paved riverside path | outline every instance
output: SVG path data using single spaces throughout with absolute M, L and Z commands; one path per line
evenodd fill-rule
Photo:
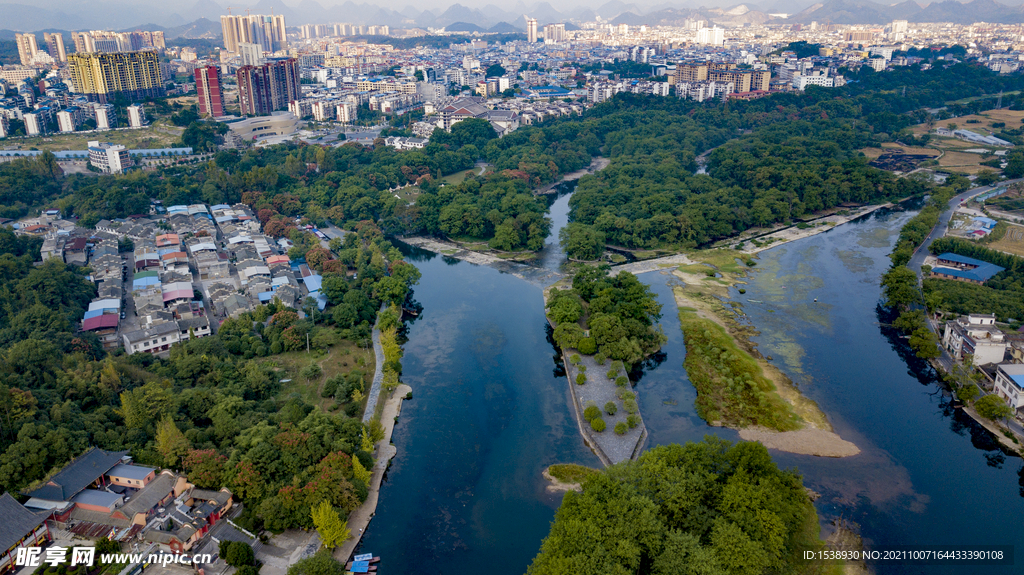
M 378 500 L 381 483 L 389 462 L 397 453 L 396 447 L 390 443 L 397 417 L 401 410 L 402 402 L 406 395 L 412 391 L 408 385 L 400 384 L 385 403 L 381 419 L 385 431 L 384 438 L 375 445 L 375 463 L 371 472 L 371 478 L 366 501 L 349 515 L 347 525 L 351 532 L 351 538 L 334 550 L 334 558 L 345 564 L 352 555 L 375 512 Z
M 376 362 L 374 378 L 372 383 L 362 421 L 365 425 L 373 418 L 380 393 L 382 383 L 383 373 L 384 356 L 382 346 L 380 342 L 380 331 L 375 324 L 372 333 L 372 339 Z

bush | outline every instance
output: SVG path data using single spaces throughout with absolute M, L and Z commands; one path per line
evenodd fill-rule
M 614 369 L 610 369 L 607 373 L 606 371 L 606 377 L 607 375 L 608 379 L 614 380 L 617 376 L 618 375 L 618 371 Z
M 637 402 L 633 399 L 624 399 L 624 408 L 628 413 L 633 414 L 638 413 L 638 407 Z
M 576 384 L 581 385 L 585 384 L 586 382 L 586 378 L 585 374 L 581 373 L 578 373 L 576 377 Z
M 597 350 L 597 343 L 595 338 L 591 337 L 585 337 L 580 340 L 578 350 L 583 354 L 590 355 L 594 354 Z
M 639 415 L 634 414 L 630 414 L 627 418 L 626 422 L 629 428 L 634 428 L 638 426 L 640 421 Z
M 606 355 L 600 352 L 595 354 L 594 358 L 598 365 L 604 365 L 607 359 Z
M 585 480 L 596 476 L 600 474 L 599 470 L 594 469 L 575 464 L 557 464 L 549 466 L 548 470 L 549 474 L 560 481 L 567 483 L 581 483 Z
M 614 428 L 614 432 L 618 435 L 624 435 L 627 431 L 628 428 L 626 423 L 622 422 L 618 422 Z
M 610 401 L 605 404 L 604 409 L 607 414 L 611 415 L 615 415 L 618 409 L 618 407 L 615 402 Z
M 570 362 L 574 365 L 576 365 L 580 363 L 581 359 L 579 354 L 573 354 L 570 358 Z
M 592 429 L 596 432 L 603 432 L 606 428 L 606 423 L 602 418 L 598 417 L 590 420 L 590 425 Z
M 585 373 L 587 370 L 587 366 L 581 363 L 582 364 L 577 365 L 577 368 L 580 373 Z
M 584 411 L 584 419 L 589 422 L 595 419 L 600 417 L 601 413 L 600 409 L 595 405 L 589 405 Z
M 629 383 L 628 378 L 624 376 L 620 376 L 616 378 L 615 382 L 617 386 L 624 387 Z

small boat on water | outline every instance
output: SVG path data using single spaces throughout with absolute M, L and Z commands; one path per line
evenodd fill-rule
M 763 301 L 759 300 L 748 299 L 748 302 L 751 303 L 763 303 Z

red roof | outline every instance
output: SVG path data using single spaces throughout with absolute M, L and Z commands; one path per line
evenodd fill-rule
M 104 314 L 84 320 L 83 325 L 83 331 L 89 331 L 107 328 L 115 328 L 118 326 L 119 318 L 117 314 Z

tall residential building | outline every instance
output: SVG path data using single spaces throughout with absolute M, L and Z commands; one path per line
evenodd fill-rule
M 67 62 L 67 56 L 62 33 L 44 33 L 44 40 L 47 46 L 47 49 L 51 57 L 56 61 L 63 62 Z
M 94 40 L 91 34 L 87 32 L 73 32 L 72 36 L 75 46 L 76 53 L 90 53 L 96 51 Z
M 566 33 L 565 26 L 562 22 L 558 24 L 550 24 L 544 27 L 544 39 L 554 42 L 563 42 L 566 38 Z
M 532 43 L 538 41 L 538 35 L 537 20 L 530 17 L 527 21 L 527 27 L 528 41 Z
M 0 138 L 7 138 L 10 134 L 10 127 L 8 118 L 4 115 L 0 115 Z
M 158 55 L 153 52 L 130 52 L 120 53 L 72 54 L 68 56 L 73 84 L 76 92 L 85 96 L 91 100 L 104 103 L 115 94 L 121 94 L 131 100 L 165 96 L 165 89 L 161 75 Z
M 226 15 L 221 17 L 222 31 L 225 47 L 229 52 L 238 53 L 238 43 L 250 43 L 259 44 L 264 52 L 273 52 L 287 48 L 287 39 L 285 29 L 285 20 L 283 15 Z
M 724 44 L 724 30 L 716 26 L 712 28 L 701 28 L 697 34 L 697 43 L 707 45 L 720 46 Z
M 146 122 L 144 107 L 140 104 L 134 104 L 126 108 L 129 121 L 129 126 L 132 128 L 142 128 Z
M 708 80 L 709 68 L 706 63 L 685 63 L 681 62 L 676 65 L 676 83 L 686 83 L 703 82 Z
M 243 66 L 255 66 L 262 65 L 265 61 L 263 57 L 263 49 L 259 44 L 239 42 L 237 50 Z
M 300 79 L 297 62 L 294 58 L 272 60 L 260 66 L 245 66 L 238 69 L 237 76 L 240 108 L 243 115 L 260 115 L 287 108 L 291 101 L 301 99 Z
M 90 163 L 105 173 L 123 173 L 124 169 L 132 166 L 133 162 L 126 147 L 122 145 L 116 145 L 109 143 L 101 143 L 97 140 L 88 142 L 89 159 Z
M 18 49 L 21 65 L 28 66 L 32 65 L 38 50 L 36 35 L 33 33 L 27 33 L 23 34 L 17 33 L 15 37 Z
M 117 121 L 115 108 L 112 104 L 94 105 L 94 111 L 97 130 L 106 130 L 116 127 Z
M 31 136 L 40 135 L 47 132 L 45 120 L 39 113 L 33 112 L 23 114 L 23 119 L 26 135 Z
M 223 97 L 219 79 L 220 69 L 214 65 L 201 68 L 197 68 L 194 73 L 198 98 L 199 113 L 205 116 L 220 117 L 224 115 Z

